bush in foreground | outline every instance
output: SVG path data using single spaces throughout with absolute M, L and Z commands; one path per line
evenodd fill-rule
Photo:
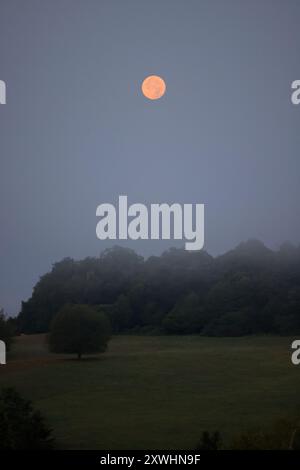
M 57 353 L 76 354 L 79 360 L 85 354 L 104 352 L 106 350 L 108 341 L 110 337 L 110 326 L 107 318 L 102 312 L 97 312 L 92 308 L 86 305 L 66 305 L 56 316 L 53 321 L 48 339 L 50 351 Z
M 219 432 L 217 431 L 210 433 L 208 431 L 204 431 L 201 436 L 201 440 L 197 446 L 196 450 L 202 451 L 205 450 L 219 450 L 221 446 L 222 442 L 221 436 Z
M 51 431 L 47 426 L 40 412 L 33 409 L 31 402 L 24 399 L 12 388 L 4 388 L 0 393 L 0 450 L 38 450 L 51 449 L 53 446 L 53 439 L 51 436 Z

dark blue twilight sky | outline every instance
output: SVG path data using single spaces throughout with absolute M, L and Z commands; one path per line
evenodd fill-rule
M 97 205 L 103 202 L 116 202 L 119 194 L 127 194 L 131 202 L 196 202 L 205 204 L 206 239 L 204 248 L 213 254 L 222 253 L 244 240 L 255 236 L 274 249 L 287 239 L 299 244 L 300 107 L 291 105 L 291 82 L 300 78 L 300 2 L 296 0 L 49 0 L 0 0 L 0 78 L 7 83 L 7 105 L 0 105 L 0 304 L 10 313 L 18 313 L 21 300 L 27 300 L 38 277 L 51 268 L 52 263 L 68 255 L 76 259 L 97 254 L 113 242 L 100 242 L 95 235 Z M 167 94 L 160 100 L 151 103 L 141 95 L 140 85 L 144 77 L 150 74 L 162 75 L 167 83 Z M 176 243 L 169 241 L 140 241 L 126 243 L 143 255 L 158 254 Z

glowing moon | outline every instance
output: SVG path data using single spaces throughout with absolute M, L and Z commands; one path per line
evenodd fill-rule
M 162 97 L 165 93 L 166 89 L 166 85 L 164 80 L 160 77 L 155 75 L 152 75 L 145 78 L 142 84 L 142 91 L 145 97 L 146 97 L 151 100 L 156 100 Z

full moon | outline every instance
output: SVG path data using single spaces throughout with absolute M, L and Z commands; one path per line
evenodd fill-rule
M 142 91 L 145 97 L 146 97 L 151 100 L 156 100 L 162 97 L 165 93 L 166 89 L 166 85 L 164 80 L 160 77 L 155 75 L 152 75 L 145 78 L 142 84 Z

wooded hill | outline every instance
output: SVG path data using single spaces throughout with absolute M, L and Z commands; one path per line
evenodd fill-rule
M 175 334 L 199 334 L 215 336 L 234 336 L 263 333 L 288 334 L 300 334 L 300 248 L 286 243 L 277 251 L 272 251 L 257 240 L 249 240 L 223 255 L 214 258 L 204 251 L 190 252 L 180 249 L 171 249 L 159 256 L 153 256 L 145 260 L 130 249 L 115 247 L 105 251 L 97 258 L 87 258 L 78 262 L 68 258 L 54 264 L 50 273 L 44 274 L 34 288 L 32 297 L 23 303 L 17 322 L 19 332 L 28 333 L 47 332 L 54 316 L 64 304 L 75 303 L 92 305 L 99 311 L 103 311 L 109 316 L 114 333 L 129 332 Z

